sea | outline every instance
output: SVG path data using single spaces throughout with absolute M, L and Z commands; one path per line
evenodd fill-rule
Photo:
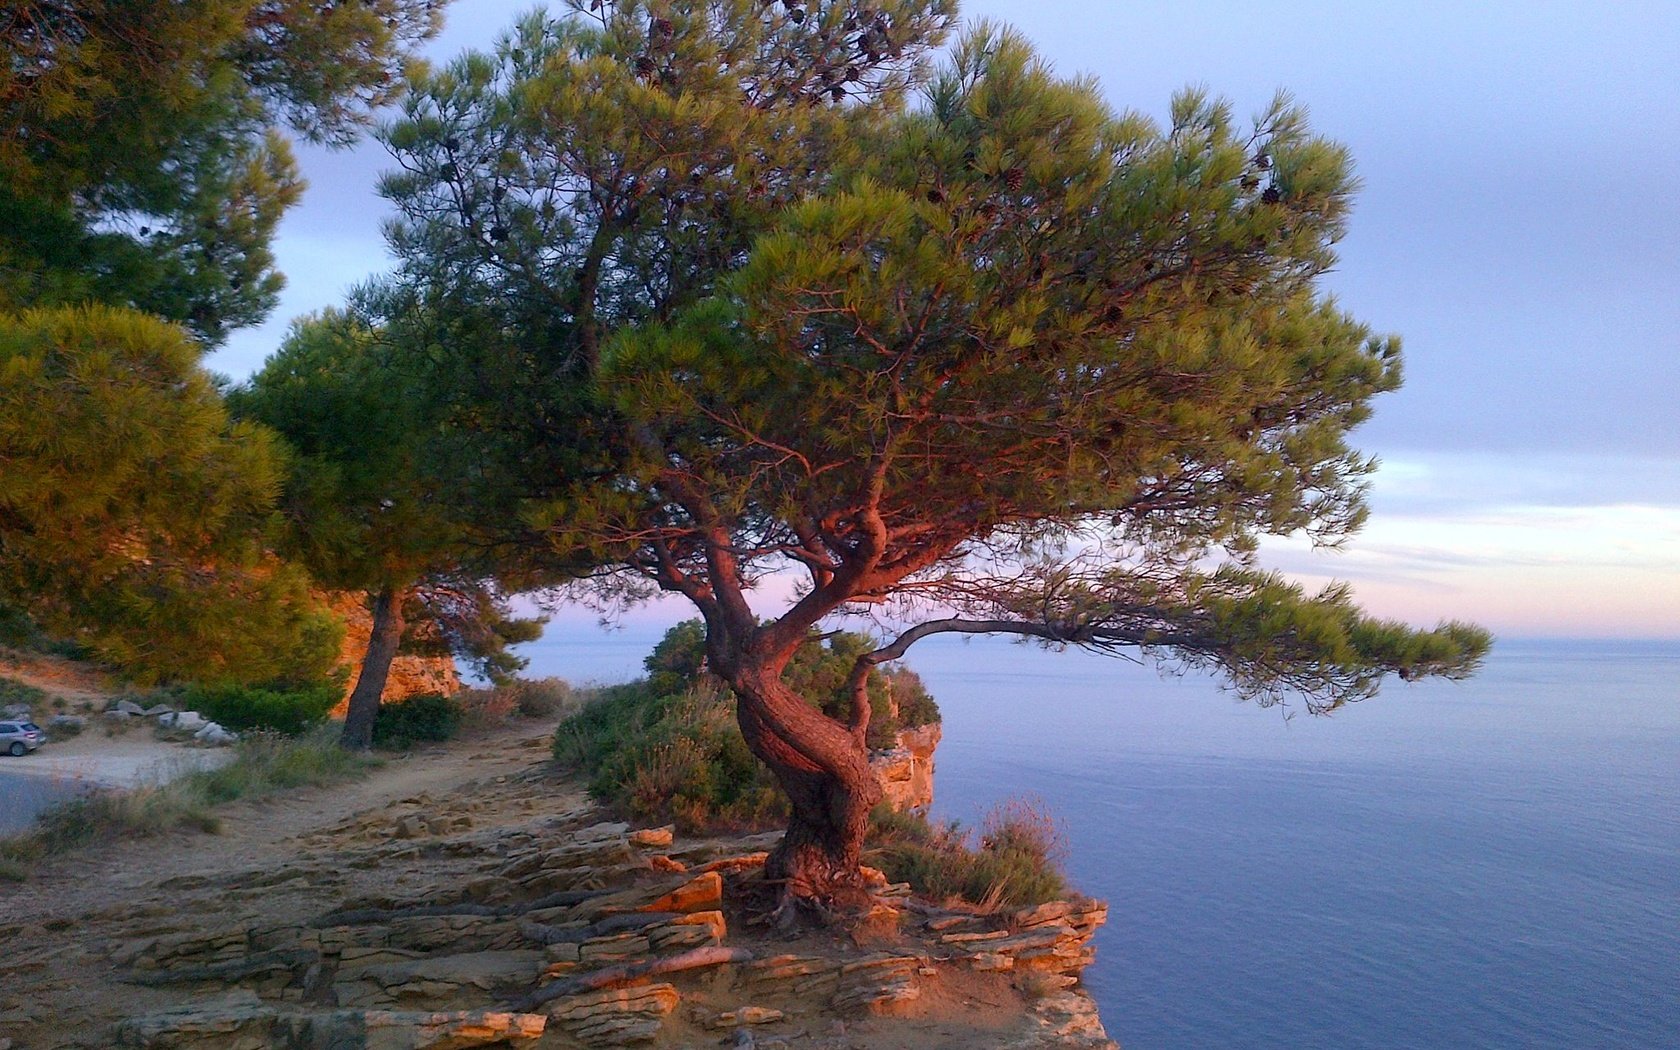
M 1499 641 L 1478 676 L 1462 682 L 1389 683 L 1378 696 L 1323 717 L 1240 702 L 1205 674 L 1179 674 L 1083 651 L 1056 652 L 996 638 L 934 638 L 917 645 L 908 659 L 943 709 L 944 739 L 937 756 L 935 816 L 977 826 L 994 806 L 1021 797 L 1043 805 L 1062 823 L 1073 884 L 1111 906 L 1087 980 L 1109 1032 L 1127 1050 L 1680 1049 L 1680 642 Z M 533 674 L 604 683 L 633 677 L 660 630 L 647 625 L 606 634 L 589 627 L 558 627 L 526 650 Z

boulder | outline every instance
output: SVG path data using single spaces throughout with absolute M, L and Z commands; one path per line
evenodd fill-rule
M 161 715 L 158 719 L 158 724 L 164 727 L 184 731 L 195 731 L 207 724 L 207 719 L 196 711 L 181 711 Z M 132 705 L 136 710 L 127 713 L 131 715 L 137 715 L 143 713 L 136 705 Z
M 302 1050 L 337 1050 L 352 1046 L 369 1050 L 460 1050 L 481 1046 L 525 1045 L 541 1037 L 548 1021 L 541 1015 L 488 1010 L 439 1012 L 338 1009 L 320 1013 L 283 1011 L 262 1003 L 253 993 L 241 992 L 216 1001 L 192 1004 L 122 1022 L 117 1029 L 117 1046 L 146 1050 L 262 1050 L 281 1046 Z
M 213 722 L 209 722 L 194 733 L 194 739 L 211 746 L 226 746 L 238 742 L 238 735 Z
M 155 705 L 140 712 L 144 717 L 157 717 L 166 714 L 174 713 L 175 709 L 169 705 L 160 703 Z
M 112 706 L 111 710 L 120 711 L 132 716 L 139 716 L 145 713 L 144 709 L 138 704 L 130 700 L 124 699 L 120 699 Z

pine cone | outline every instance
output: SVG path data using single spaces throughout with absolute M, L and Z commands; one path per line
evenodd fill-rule
M 1011 167 L 1004 172 L 1005 185 L 1010 192 L 1017 192 L 1021 190 L 1024 184 L 1025 178 L 1025 171 L 1018 167 Z

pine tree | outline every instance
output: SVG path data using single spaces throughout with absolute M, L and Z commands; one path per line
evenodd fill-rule
M 523 666 L 506 647 L 535 637 L 540 622 L 512 616 L 486 567 L 474 567 L 469 521 L 440 443 L 428 371 L 414 355 L 404 356 L 388 335 L 349 311 L 332 311 L 296 322 L 278 352 L 229 399 L 237 416 L 269 427 L 286 441 L 289 454 L 281 504 L 287 525 L 278 539 L 279 550 L 327 588 L 370 594 L 373 630 L 351 694 L 343 732 L 346 747 L 366 750 L 392 660 L 408 638 L 411 648 L 417 641 L 406 629 L 424 622 L 418 641 L 439 644 L 494 679 Z
M 336 658 L 342 627 L 309 597 L 307 576 L 271 558 L 264 545 L 282 463 L 271 434 L 230 420 L 211 376 L 198 365 L 201 348 L 180 328 L 132 311 L 90 306 L 0 315 L 0 607 L 21 611 L 52 635 L 70 638 L 138 680 L 245 681 L 322 679 Z
M 1345 444 L 1375 396 L 1399 385 L 1398 345 L 1340 311 L 1317 287 L 1342 233 L 1353 184 L 1345 150 L 1310 133 L 1301 110 L 1281 100 L 1244 129 L 1224 104 L 1192 91 L 1176 99 L 1168 127 L 1107 110 L 1092 82 L 1057 79 L 1017 35 L 983 26 L 967 36 L 937 77 L 921 79 L 919 61 L 950 13 L 940 8 L 671 3 L 607 3 L 595 20 L 527 21 L 493 58 L 471 55 L 421 87 L 389 139 L 405 169 L 386 184 L 404 213 L 393 234 L 412 286 L 495 320 L 490 338 L 442 344 L 470 376 L 500 357 L 510 389 L 464 384 L 459 411 L 533 472 L 516 519 L 541 528 L 552 550 L 610 567 L 596 578 L 604 601 L 664 590 L 688 597 L 706 620 L 708 665 L 734 688 L 743 733 L 792 800 L 792 825 L 768 864 L 792 904 L 855 896 L 865 817 L 881 793 L 867 765 L 868 672 L 933 633 L 1001 633 L 1212 668 L 1261 703 L 1295 697 L 1320 714 L 1373 693 L 1384 676 L 1468 675 L 1489 644 L 1484 631 L 1457 622 L 1422 631 L 1362 614 L 1341 586 L 1311 595 L 1253 563 L 1259 537 L 1303 532 L 1320 544 L 1340 544 L 1364 521 L 1364 480 L 1375 465 Z M 853 661 L 857 701 L 846 720 L 825 715 L 787 686 L 782 673 L 813 627 L 862 610 L 902 627 Z M 531 418 L 556 430 L 582 419 L 599 434 L 595 469 L 571 471 Z M 755 582 L 787 571 L 804 577 L 798 597 L 774 609 L 753 601 Z
M 0 6 L 0 287 L 0 309 L 90 301 L 129 306 L 179 322 L 212 344 L 230 330 L 257 322 L 273 307 L 281 284 L 269 246 L 282 212 L 297 200 L 302 187 L 280 125 L 289 125 L 311 140 L 343 145 L 397 92 L 413 47 L 437 31 L 439 0 L 377 0 L 329 5 L 307 0 L 207 0 L 176 4 L 142 0 L 40 0 Z

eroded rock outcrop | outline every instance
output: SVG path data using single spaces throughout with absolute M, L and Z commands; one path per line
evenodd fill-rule
M 899 730 L 893 748 L 875 750 L 871 754 L 870 763 L 885 791 L 885 800 L 899 811 L 924 811 L 932 805 L 934 786 L 934 755 L 942 735 L 940 723 L 932 723 L 927 725 Z
M 441 854 L 481 857 L 479 877 L 416 895 L 349 898 L 304 925 L 232 928 L 158 937 L 130 945 L 117 961 L 132 984 L 177 989 L 186 1001 L 178 1008 L 131 1017 L 117 1029 L 121 1046 L 241 1050 L 267 1046 L 441 1048 L 496 1044 L 589 1047 L 710 1045 L 731 1029 L 743 1040 L 843 1050 L 860 1044 L 842 1033 L 875 1025 L 947 1026 L 939 1046 L 981 1045 L 1032 1048 L 1112 1046 L 1079 980 L 1107 906 L 1083 899 L 993 912 L 922 902 L 874 871 L 869 948 L 818 932 L 791 941 L 754 934 L 755 902 L 768 899 L 759 874 L 774 834 L 730 841 L 676 839 L 667 828 L 637 830 L 581 810 L 564 819 L 535 821 L 524 827 L 440 829 L 424 846 Z M 948 1016 L 954 997 L 972 994 L 1016 1004 L 967 1037 L 973 1018 Z M 361 848 L 388 865 L 417 846 L 389 836 Z

